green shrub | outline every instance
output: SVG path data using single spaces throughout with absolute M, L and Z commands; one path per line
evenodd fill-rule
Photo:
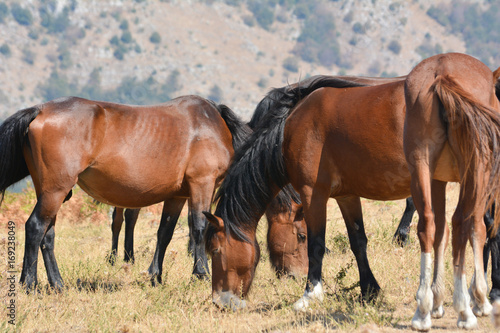
M 4 23 L 7 16 L 9 12 L 8 6 L 3 2 L 0 2 L 0 23 Z
M 284 68 L 289 71 L 294 73 L 298 72 L 299 64 L 298 65 L 298 60 L 294 57 L 287 57 L 283 62 L 283 68 Z
M 11 55 L 11 51 L 9 46 L 5 43 L 0 46 L 0 53 L 5 56 L 8 57 Z
M 357 22 L 353 25 L 352 29 L 355 33 L 360 34 L 365 34 L 365 28 L 361 23 Z
M 334 64 L 341 66 L 343 62 L 340 53 L 340 47 L 337 40 L 337 34 L 334 19 L 332 14 L 324 9 L 321 5 L 315 5 L 313 13 L 305 21 L 293 51 L 293 53 L 301 58 L 305 61 L 313 63 L 317 62 L 324 66 L 328 67 Z
M 208 99 L 209 99 L 217 103 L 218 103 L 222 100 L 223 94 L 222 90 L 218 85 L 214 85 L 210 90 L 208 97 Z
M 34 52 L 27 48 L 26 48 L 21 52 L 23 52 L 22 59 L 24 61 L 28 64 L 33 65 L 35 60 L 36 55 Z
M 124 30 L 120 39 L 122 42 L 127 44 L 131 42 L 132 42 L 132 35 L 129 30 Z
M 160 44 L 161 40 L 161 37 L 159 33 L 155 31 L 155 32 L 152 33 L 149 39 L 150 41 L 151 42 L 155 44 Z
M 20 4 L 16 3 L 13 3 L 11 7 L 11 12 L 14 18 L 20 25 L 29 26 L 31 25 L 33 21 L 33 17 L 31 11 L 28 9 L 22 8 Z
M 122 20 L 119 26 L 120 29 L 123 30 L 128 30 L 129 26 L 128 22 L 125 18 L 124 20 Z
M 110 40 L 110 42 L 109 40 L 110 44 L 116 46 L 120 44 L 120 40 L 119 40 L 118 36 L 114 35 Z
M 54 69 L 47 80 L 37 86 L 37 91 L 43 99 L 48 100 L 52 100 L 60 97 L 74 95 L 78 95 L 77 86 L 73 83 L 69 82 L 66 76 L 59 74 L 56 69 Z
M 392 40 L 388 45 L 388 49 L 395 54 L 399 54 L 401 50 L 401 45 L 398 41 L 394 40 Z
M 269 30 L 270 26 L 274 23 L 274 13 L 269 7 L 271 6 L 263 4 L 261 1 L 252 1 L 247 4 L 249 9 L 253 14 L 258 24 L 264 29 Z

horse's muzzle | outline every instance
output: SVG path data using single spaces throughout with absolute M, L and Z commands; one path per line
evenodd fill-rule
M 215 305 L 222 309 L 229 309 L 233 311 L 238 311 L 238 310 L 246 308 L 246 302 L 235 295 L 232 292 L 228 291 L 225 291 L 214 294 L 212 300 Z

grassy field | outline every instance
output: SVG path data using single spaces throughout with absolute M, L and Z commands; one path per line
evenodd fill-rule
M 136 229 L 135 237 L 136 263 L 132 265 L 123 262 L 123 235 L 120 239 L 119 260 L 115 266 L 108 265 L 106 258 L 111 246 L 109 206 L 97 206 L 79 190 L 70 201 L 62 206 L 56 226 L 56 255 L 61 273 L 67 287 L 63 293 L 55 294 L 47 290 L 47 279 L 41 257 L 38 265 L 40 292 L 29 295 L 20 292 L 17 296 L 16 329 L 20 332 L 254 332 L 322 332 L 327 331 L 350 332 L 401 332 L 410 330 L 410 322 L 416 307 L 415 296 L 419 279 L 420 251 L 413 224 L 410 245 L 403 249 L 392 244 L 392 237 L 404 208 L 404 200 L 395 202 L 378 202 L 363 200 L 366 229 L 369 241 L 369 261 L 383 292 L 376 305 L 361 306 L 359 301 L 358 273 L 354 257 L 350 250 L 343 220 L 334 201 L 330 201 L 327 231 L 327 246 L 333 251 L 325 257 L 323 276 L 326 296 L 324 303 L 314 305 L 308 313 L 295 313 L 291 306 L 303 293 L 305 279 L 276 279 L 269 263 L 265 242 L 267 223 L 261 220 L 258 233 L 262 256 L 248 301 L 248 308 L 240 312 L 220 311 L 211 304 L 211 282 L 191 280 L 192 260 L 187 253 L 188 228 L 186 214 L 182 215 L 171 243 L 167 250 L 164 266 L 163 286 L 151 288 L 146 271 L 154 253 L 160 208 L 156 206 L 142 211 Z M 6 305 L 8 288 L 6 259 L 7 221 L 16 221 L 17 254 L 16 261 L 19 278 L 24 250 L 24 224 L 34 204 L 34 192 L 29 191 L 22 194 L 8 194 L 0 210 L 0 224 L 3 230 L 0 236 L 0 257 L 5 262 L 0 271 L 0 296 Z M 456 332 L 456 315 L 451 305 L 453 283 L 450 247 L 446 256 L 446 284 L 447 294 L 444 319 L 433 320 L 433 331 Z M 0 311 L 0 331 L 15 331 L 14 326 L 7 324 L 7 310 L 4 305 Z M 456 202 L 457 185 L 449 185 L 448 214 L 450 218 Z M 479 318 L 479 329 L 472 332 L 492 332 L 494 329 L 489 318 Z M 468 254 L 468 275 L 472 274 L 470 248 Z

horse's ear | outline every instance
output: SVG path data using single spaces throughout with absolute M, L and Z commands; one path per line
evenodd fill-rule
M 224 227 L 224 223 L 222 219 L 214 215 L 209 212 L 205 211 L 201 212 L 204 214 L 207 219 L 215 228 L 219 229 L 223 229 Z
M 500 78 L 500 67 L 496 69 L 493 73 L 494 81 L 498 81 Z

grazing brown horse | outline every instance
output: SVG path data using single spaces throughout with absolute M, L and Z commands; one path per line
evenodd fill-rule
M 37 197 L 37 203 L 25 226 L 26 240 L 23 266 L 20 282 L 31 290 L 37 283 L 37 269 L 38 249 L 41 248 L 50 285 L 58 290 L 64 286 L 54 255 L 54 242 L 56 215 L 61 205 L 76 184 L 98 201 L 121 207 L 142 207 L 163 201 L 164 205 L 158 235 L 158 240 L 153 261 L 149 269 L 150 274 L 161 282 L 162 265 L 166 248 L 184 203 L 188 200 L 193 219 L 195 247 L 195 260 L 194 271 L 201 276 L 209 274 L 202 239 L 206 224 L 202 211 L 210 208 L 214 190 L 224 176 L 234 152 L 234 146 L 238 146 L 248 134 L 247 126 L 238 120 L 234 113 L 228 108 L 196 96 L 184 96 L 160 105 L 148 106 L 134 106 L 92 101 L 74 97 L 62 98 L 19 111 L 7 119 L 0 127 L 0 189 L 2 196 L 7 187 L 28 175 L 32 177 Z
M 219 202 L 214 214 L 205 213 L 211 224 L 207 230 L 206 247 L 212 255 L 213 282 L 213 298 L 220 304 L 236 307 L 244 305 L 237 296 L 245 297 L 251 284 L 256 264 L 255 229 L 260 215 L 275 192 L 290 182 L 300 194 L 307 228 L 309 265 L 308 272 L 308 282 L 304 295 L 295 305 L 296 310 L 305 310 L 311 301 L 321 301 L 323 297 L 321 277 L 322 261 L 325 249 L 326 202 L 330 196 L 337 200 L 346 223 L 352 250 L 358 263 L 361 290 L 364 298 L 375 297 L 380 288 L 370 269 L 366 255 L 367 240 L 364 230 L 359 197 L 377 200 L 394 200 L 409 197 L 411 180 L 403 148 L 403 138 L 405 114 L 404 81 L 371 87 L 354 87 L 347 89 L 324 88 L 325 84 L 319 79 L 308 86 L 289 91 L 289 98 L 284 98 L 280 107 L 271 112 L 249 141 L 239 151 L 218 194 Z M 442 315 L 443 294 L 439 292 L 435 295 L 433 308 L 437 316 Z M 484 297 L 475 301 L 479 305 L 490 304 Z M 440 251 L 435 254 L 441 258 L 444 252 Z
M 434 266 L 434 280 L 431 287 L 432 256 L 431 251 L 437 252 L 444 251 L 449 233 L 445 220 L 445 185 L 451 181 L 461 183 L 459 200 L 452 221 L 452 243 L 454 284 L 453 305 L 458 314 L 457 327 L 469 329 L 477 326 L 476 315 L 490 314 L 492 307 L 486 300 L 487 285 L 485 280 L 482 256 L 487 232 L 482 217 L 492 202 L 500 200 L 500 104 L 495 94 L 495 85 L 500 74 L 500 68 L 493 73 L 488 67 L 473 57 L 462 54 L 451 53 L 432 57 L 423 61 L 410 72 L 405 83 L 406 115 L 404 137 L 404 149 L 411 175 L 411 191 L 415 206 L 419 214 L 418 235 L 421 247 L 421 268 L 420 283 L 417 295 L 417 309 L 412 321 L 413 329 L 425 331 L 430 329 L 433 301 L 443 288 L 442 277 L 444 266 L 441 255 L 436 255 Z M 467 240 L 473 247 L 475 271 L 471 283 L 470 292 L 475 306 L 471 312 L 464 265 Z M 496 211 L 493 232 L 497 229 L 500 222 Z
M 392 200 L 406 198 L 410 193 L 410 178 L 403 151 L 404 97 L 404 80 L 368 87 L 357 87 L 352 82 L 343 86 L 349 89 L 324 88 L 330 86 L 326 77 L 318 77 L 309 84 L 287 91 L 278 104 L 262 121 L 253 135 L 236 154 L 235 159 L 218 193 L 219 201 L 214 215 L 205 213 L 212 225 L 207 229 L 206 245 L 208 254 L 212 253 L 213 287 L 213 298 L 216 303 L 234 307 L 243 305 L 237 296 L 246 296 L 252 281 L 258 256 L 255 238 L 255 230 L 260 217 L 275 193 L 289 183 L 300 193 L 307 232 L 309 265 L 308 270 L 308 283 L 304 297 L 295 304 L 296 309 L 305 309 L 311 299 L 322 299 L 321 267 L 325 248 L 326 204 L 329 197 L 336 198 L 346 223 L 352 250 L 358 263 L 361 291 L 365 298 L 375 297 L 380 288 L 371 271 L 366 254 L 367 241 L 363 225 L 360 197 L 378 200 Z

